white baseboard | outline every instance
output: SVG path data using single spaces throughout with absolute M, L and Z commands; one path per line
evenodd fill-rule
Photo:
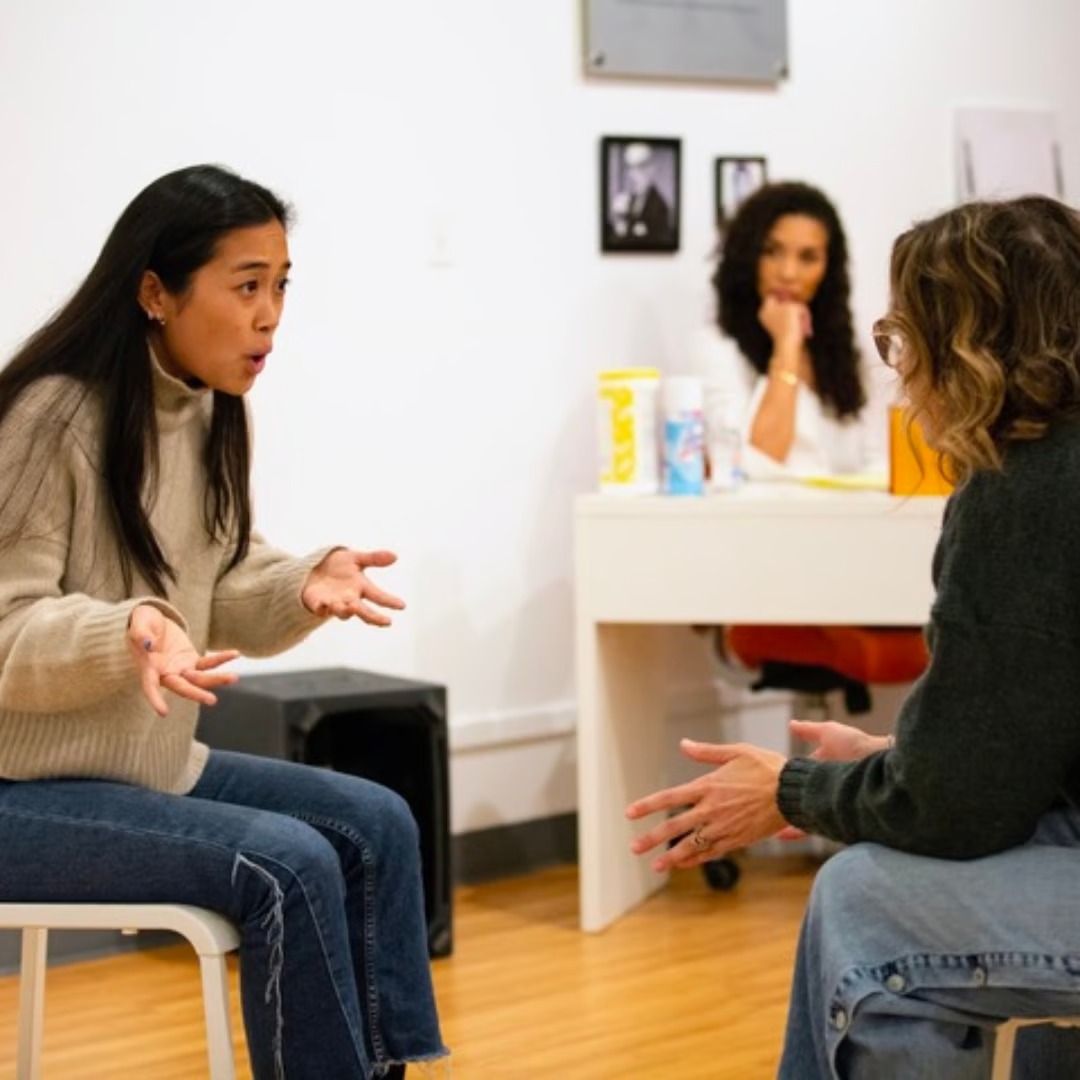
M 463 752 L 500 747 L 518 743 L 559 738 L 574 735 L 576 731 L 576 704 L 572 702 L 557 702 L 549 705 L 460 717 L 452 717 L 449 730 L 449 744 L 451 753 Z
M 511 744 L 571 736 L 576 733 L 577 717 L 576 701 L 564 701 L 526 708 L 451 717 L 449 744 L 452 753 L 506 746 Z M 740 713 L 747 710 L 775 707 L 775 697 L 762 699 L 747 692 L 718 691 L 712 686 L 688 684 L 673 689 L 668 698 L 667 714 L 670 721 L 695 720 L 704 716 Z

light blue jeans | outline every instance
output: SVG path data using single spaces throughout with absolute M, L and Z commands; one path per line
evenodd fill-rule
M 242 1008 L 255 1080 L 366 1080 L 384 1074 L 390 1064 L 444 1055 L 435 1009 L 427 948 L 417 827 L 403 798 L 356 776 L 275 760 L 213 750 L 201 779 L 188 796 L 172 796 L 125 784 L 86 780 L 0 781 L 0 901 L 183 902 L 220 911 L 239 925 Z
M 969 861 L 940 860 L 906 854 L 867 842 L 843 850 L 823 864 L 812 890 L 799 943 L 784 1050 L 778 1076 L 784 1080 L 979 1080 L 988 1077 L 996 1023 L 1011 1016 L 1080 1015 L 1080 812 L 1065 809 L 1045 815 L 1032 842 L 997 855 Z M 1039 1080 L 1074 1080 L 1080 1076 L 1080 1032 L 1040 1027 L 1021 1032 L 1017 1042 L 1016 1075 Z

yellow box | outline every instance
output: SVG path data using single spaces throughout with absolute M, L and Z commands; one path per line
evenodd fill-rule
M 925 437 L 917 421 L 910 422 L 905 408 L 893 405 L 890 409 L 889 424 L 890 493 L 901 495 L 949 495 L 955 486 L 942 474 L 938 453 L 926 443 Z
M 660 370 L 646 366 L 602 371 L 598 374 L 599 406 L 600 491 L 626 495 L 655 494 L 659 491 L 659 446 L 656 427 L 657 397 L 660 384 Z

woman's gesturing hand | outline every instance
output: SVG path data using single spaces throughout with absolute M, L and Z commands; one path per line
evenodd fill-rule
M 140 604 L 133 609 L 128 626 L 128 642 L 138 667 L 143 693 L 156 712 L 163 717 L 169 713 L 163 690 L 168 691 L 205 705 L 216 704 L 213 688 L 237 682 L 236 673 L 215 670 L 240 655 L 235 649 L 200 655 L 181 627 L 154 605 Z
M 396 562 L 396 554 L 383 550 L 365 552 L 343 549 L 334 549 L 310 572 L 301 594 L 302 602 L 313 614 L 344 619 L 356 617 L 373 626 L 389 626 L 391 618 L 376 608 L 402 610 L 406 606 L 402 600 L 374 585 L 364 574 L 370 567 L 387 567 Z
M 649 831 L 636 838 L 631 846 L 634 854 L 643 854 L 663 844 L 675 842 L 652 861 L 653 869 L 660 872 L 674 868 L 690 868 L 778 832 L 786 823 L 777 806 L 776 795 L 780 772 L 787 759 L 784 755 L 747 744 L 718 745 L 699 743 L 684 739 L 681 744 L 682 753 L 696 761 L 720 767 L 686 784 L 656 792 L 629 805 L 626 816 L 635 820 L 663 810 L 671 814 Z

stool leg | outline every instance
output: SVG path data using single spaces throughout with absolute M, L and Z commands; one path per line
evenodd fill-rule
M 1015 1042 L 1018 1026 L 1014 1021 L 1007 1021 L 997 1027 L 994 1036 L 994 1042 L 991 1080 L 1011 1080 L 1012 1070 Z
M 46 972 L 48 930 L 44 928 L 23 927 L 20 972 L 18 1036 L 17 1049 L 17 1080 L 41 1080 L 41 1055 L 43 1031 L 44 988 Z
M 227 967 L 224 954 L 200 956 L 210 1080 L 235 1080 L 235 1063 L 232 1042 L 229 1005 Z

